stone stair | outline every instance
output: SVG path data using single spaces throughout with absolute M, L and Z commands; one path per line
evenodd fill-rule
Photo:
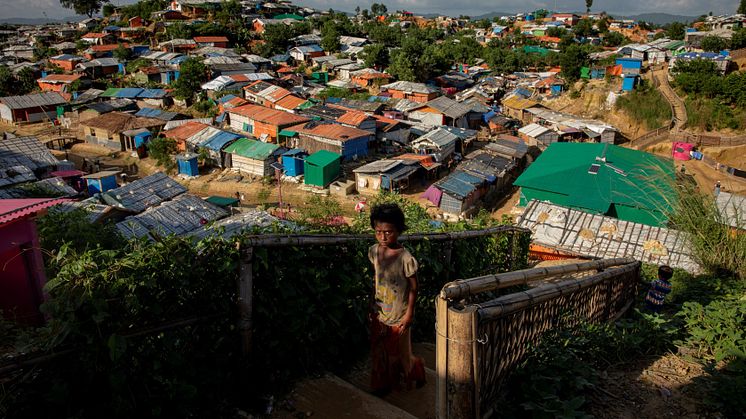
M 370 369 L 368 359 L 343 377 L 327 374 L 319 378 L 307 379 L 297 384 L 294 390 L 288 397 L 294 410 L 279 409 L 272 414 L 273 418 L 284 419 L 310 417 L 326 419 L 345 418 L 374 419 L 435 419 L 435 346 L 431 344 L 423 344 L 413 343 L 413 353 L 424 358 L 426 367 L 427 382 L 424 387 L 417 389 L 395 391 L 383 398 L 378 398 L 370 393 Z

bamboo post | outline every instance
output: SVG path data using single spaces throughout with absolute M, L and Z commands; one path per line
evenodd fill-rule
M 252 342 L 252 323 L 253 301 L 253 262 L 254 256 L 253 247 L 248 247 L 240 256 L 238 295 L 239 318 L 238 327 L 241 338 L 241 347 L 242 353 L 245 357 L 251 352 Z
M 474 345 L 473 324 L 476 320 L 476 307 L 468 306 L 462 312 L 450 307 L 448 312 L 447 369 L 447 419 L 473 419 L 476 413 L 475 407 L 474 366 Z
M 447 419 L 447 371 L 448 327 L 448 301 L 437 295 L 435 305 L 436 303 L 436 419 Z

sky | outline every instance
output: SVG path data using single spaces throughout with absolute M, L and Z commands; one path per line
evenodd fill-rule
M 479 15 L 495 11 L 500 12 L 512 12 L 529 11 L 541 8 L 556 9 L 562 11 L 583 11 L 585 7 L 585 0 L 551 0 L 547 1 L 527 0 L 386 0 L 379 1 L 385 4 L 390 11 L 406 10 L 418 13 L 436 13 L 452 15 Z M 592 11 L 604 11 L 618 15 L 631 15 L 656 12 L 690 16 L 697 16 L 711 11 L 715 14 L 734 13 L 738 6 L 739 0 L 711 0 L 707 1 L 697 0 L 594 0 Z M 74 16 L 73 12 L 60 6 L 59 0 L 0 0 L 0 16 L 10 18 L 14 17 L 29 18 L 43 18 L 45 13 L 48 18 L 62 18 Z M 368 8 L 373 3 L 353 0 L 295 0 L 295 4 L 307 6 L 325 10 L 331 7 L 336 10 L 353 11 L 355 7 Z M 132 4 L 135 0 L 111 0 L 114 5 Z

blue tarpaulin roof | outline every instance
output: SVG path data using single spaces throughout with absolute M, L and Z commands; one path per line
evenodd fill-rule
M 166 96 L 166 91 L 163 89 L 143 89 L 143 90 L 138 96 L 138 97 L 143 98 L 162 98 Z
M 200 147 L 204 147 L 215 151 L 219 151 L 223 149 L 227 144 L 243 136 L 225 131 L 221 131 L 214 136 L 204 141 L 199 144 Z
M 137 98 L 143 90 L 144 89 L 138 88 L 123 88 L 116 92 L 116 93 L 115 97 L 126 98 Z
M 483 180 L 477 177 L 460 171 L 456 171 L 435 185 L 435 186 L 444 192 L 461 199 L 465 198 L 475 190 L 477 185 L 481 184 Z
M 175 64 L 177 65 L 182 63 L 191 57 L 184 55 L 184 56 L 180 56 L 172 59 L 169 61 L 169 64 Z
M 304 154 L 309 154 L 303 149 L 297 148 L 286 151 L 281 155 L 286 156 L 296 156 Z
M 167 121 L 174 119 L 179 114 L 175 112 L 169 112 L 161 110 L 162 109 L 148 108 L 147 107 L 140 110 L 134 115 L 140 117 L 146 117 L 155 118 Z
M 218 99 L 218 102 L 221 103 L 225 103 L 237 97 L 238 96 L 236 96 L 232 94 L 228 94 Z

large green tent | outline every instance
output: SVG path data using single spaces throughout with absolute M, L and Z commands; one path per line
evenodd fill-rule
M 649 153 L 602 143 L 552 143 L 514 183 L 521 188 L 520 204 L 524 206 L 533 199 L 582 210 L 587 212 L 607 215 L 623 220 L 664 227 L 675 195 L 671 189 L 674 179 L 674 168 L 672 160 L 659 157 Z

